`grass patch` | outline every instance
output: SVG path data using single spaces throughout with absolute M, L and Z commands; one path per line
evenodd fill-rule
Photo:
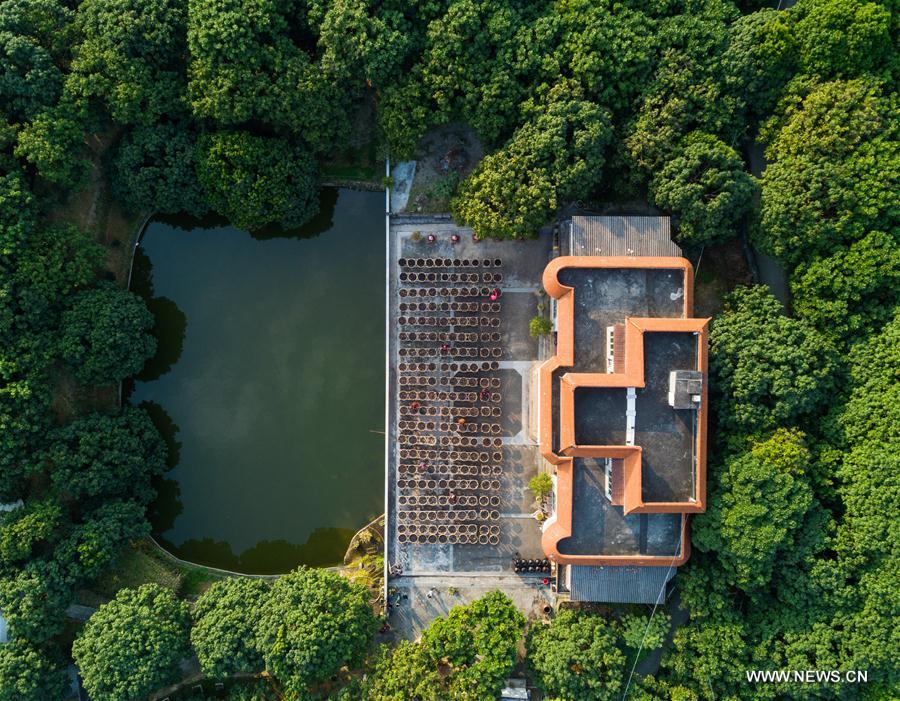
M 151 542 L 141 541 L 123 548 L 119 560 L 96 580 L 92 589 L 81 596 L 82 603 L 89 605 L 96 605 L 114 597 L 121 588 L 133 588 L 148 583 L 155 583 L 173 590 L 180 596 L 187 598 L 199 596 L 215 581 L 225 576 L 204 568 L 181 564 L 170 560 L 160 553 Z
M 188 598 L 198 596 L 208 589 L 211 584 L 218 580 L 223 578 L 223 575 L 214 574 L 204 568 L 185 567 L 182 575 L 180 595 Z
M 183 573 L 150 550 L 151 545 L 141 542 L 125 547 L 115 565 L 102 574 L 96 581 L 93 590 L 102 597 L 110 599 L 122 588 L 133 588 L 148 583 L 155 583 L 179 593 L 182 588 Z
M 461 174 L 455 171 L 443 174 L 417 167 L 416 175 L 411 186 L 409 200 L 413 205 L 414 211 L 424 213 L 444 213 L 450 211 L 450 201 L 455 196 L 462 178 Z

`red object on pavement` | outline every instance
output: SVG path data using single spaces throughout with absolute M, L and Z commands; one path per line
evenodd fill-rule
M 548 577 L 547 579 L 546 577 L 542 580 L 544 585 L 548 585 L 550 581 Z

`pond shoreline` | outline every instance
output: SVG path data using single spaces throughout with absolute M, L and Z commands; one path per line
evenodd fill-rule
M 312 513 L 306 518 L 312 520 L 311 524 L 301 532 L 309 534 L 308 528 L 315 528 L 316 530 L 312 536 L 312 540 L 306 539 L 306 543 L 294 543 L 288 534 L 292 531 L 289 527 L 287 531 L 279 530 L 272 531 L 270 527 L 270 529 L 260 534 L 259 539 L 254 546 L 252 543 L 248 546 L 246 543 L 246 534 L 236 541 L 216 530 L 189 531 L 185 532 L 183 527 L 182 530 L 183 535 L 174 537 L 176 543 L 180 542 L 187 536 L 188 540 L 193 540 L 193 547 L 204 547 L 203 542 L 207 540 L 213 545 L 220 548 L 224 547 L 227 552 L 229 543 L 234 551 L 235 543 L 240 551 L 253 550 L 260 546 L 264 548 L 263 550 L 257 550 L 249 557 L 253 558 L 246 566 L 247 570 L 243 571 L 244 566 L 234 568 L 227 564 L 220 564 L 216 562 L 210 562 L 210 558 L 214 559 L 221 556 L 216 554 L 215 548 L 209 552 L 209 557 L 203 556 L 196 558 L 187 557 L 176 550 L 174 551 L 169 548 L 165 544 L 168 529 L 174 521 L 168 521 L 169 525 L 164 527 L 159 533 L 162 534 L 160 539 L 157 534 L 156 528 L 154 528 L 154 534 L 150 539 L 153 543 L 155 549 L 164 554 L 169 561 L 188 567 L 201 569 L 210 573 L 216 573 L 225 576 L 248 576 L 260 578 L 274 578 L 294 568 L 286 563 L 282 568 L 268 570 L 265 560 L 275 557 L 275 562 L 282 559 L 289 560 L 295 557 L 305 558 L 310 557 L 314 558 L 313 562 L 310 566 L 320 566 L 330 569 L 341 569 L 340 563 L 343 555 L 349 542 L 354 539 L 359 531 L 351 531 L 346 535 L 338 535 L 339 530 L 342 534 L 344 529 L 340 524 L 346 517 L 340 518 L 336 520 L 328 519 L 321 521 L 317 521 L 315 514 L 321 512 L 321 507 L 313 507 L 307 509 Z M 275 249 L 283 249 L 286 244 L 293 250 L 296 250 L 296 246 L 305 246 L 309 250 L 313 251 L 318 250 L 316 247 L 321 245 L 321 241 L 329 239 L 329 237 L 324 235 L 331 231 L 336 226 L 341 227 L 340 221 L 346 220 L 346 214 L 342 215 L 339 207 L 337 211 L 334 210 L 337 199 L 341 197 L 340 193 L 346 193 L 355 192 L 360 193 L 354 201 L 352 198 L 349 203 L 355 202 L 357 204 L 346 204 L 352 207 L 351 212 L 356 212 L 352 216 L 357 218 L 362 217 L 355 225 L 351 227 L 352 231 L 348 231 L 346 235 L 351 235 L 353 231 L 358 231 L 365 222 L 371 220 L 374 229 L 380 230 L 381 214 L 380 198 L 379 198 L 377 207 L 363 206 L 362 202 L 368 202 L 368 200 L 359 200 L 361 193 L 368 192 L 374 193 L 383 192 L 385 188 L 374 183 L 365 183 L 357 181 L 346 181 L 346 187 L 332 188 L 332 184 L 323 185 L 323 194 L 329 189 L 336 191 L 336 195 L 326 196 L 331 198 L 328 205 L 323 207 L 321 220 L 324 224 L 315 224 L 315 226 L 322 226 L 325 228 L 314 230 L 311 234 L 307 234 L 301 229 L 299 233 L 289 232 L 287 234 L 273 233 L 268 231 L 258 235 L 250 233 L 254 239 L 260 239 L 266 241 L 282 239 L 283 243 L 278 243 Z M 136 229 L 134 235 L 129 263 L 128 280 L 127 279 L 128 289 L 140 294 L 142 292 L 134 286 L 139 278 L 146 284 L 142 276 L 146 277 L 148 271 L 144 271 L 141 275 L 137 269 L 138 265 L 138 260 L 141 256 L 138 251 L 146 256 L 152 252 L 149 247 L 143 246 L 145 234 L 149 231 L 154 220 L 154 215 L 146 215 Z M 369 254 L 362 252 L 361 242 L 353 243 L 348 246 L 346 241 L 337 238 L 344 235 L 341 229 L 336 229 L 330 235 L 330 238 L 337 243 L 328 244 L 331 248 L 324 249 L 330 251 L 324 260 L 328 260 L 339 261 L 346 256 L 345 251 L 351 251 L 360 250 L 358 254 L 354 253 L 352 257 L 358 258 Z M 354 414 L 349 414 L 346 418 L 355 430 L 354 435 L 359 433 L 360 427 L 365 426 L 367 430 L 372 427 L 378 428 L 377 422 L 373 423 L 373 419 L 353 419 Z M 324 565 L 312 564 L 317 560 L 322 560 L 322 555 L 326 552 L 317 552 L 324 548 L 336 548 L 338 540 L 340 543 L 340 552 L 334 552 L 333 565 Z M 119 405 L 121 406 L 128 401 L 129 390 L 125 382 L 119 385 Z M 203 225 L 190 225 L 191 236 L 186 238 L 197 239 L 203 236 Z M 234 530 L 235 521 L 242 523 L 246 522 L 250 529 L 249 533 L 253 533 L 253 526 L 249 525 L 253 523 L 253 519 L 248 518 L 227 519 L 232 525 L 230 530 Z M 255 501 L 249 497 L 245 499 L 243 498 L 233 504 L 234 509 L 245 507 L 248 502 Z M 201 507 L 207 511 L 214 507 L 215 501 L 208 501 L 204 498 L 205 504 Z M 303 387 L 302 373 L 291 380 L 292 384 L 300 383 Z M 139 386 L 142 382 L 145 388 L 148 382 L 147 378 L 138 376 L 136 379 Z M 352 455 L 360 449 L 351 445 L 351 455 L 349 456 L 350 464 L 354 464 Z M 167 373 L 172 366 L 181 356 L 180 348 L 174 360 L 164 372 Z M 345 512 L 350 508 L 352 514 L 353 505 L 347 505 L 342 502 L 341 511 Z M 178 225 L 169 218 L 165 226 L 170 229 Z M 158 296 L 167 297 L 164 289 L 161 293 L 159 289 L 150 293 Z M 236 563 L 240 561 L 240 556 L 235 557 L 226 553 L 226 558 L 229 562 L 234 558 Z M 142 400 L 147 401 L 148 399 L 137 394 L 133 397 L 136 403 Z M 344 348 L 349 347 L 359 346 L 362 344 L 356 343 L 343 343 Z M 362 391 L 362 387 L 352 384 L 354 393 Z M 191 513 L 191 508 L 190 503 L 186 502 L 185 513 Z M 193 259 L 202 262 L 204 257 L 197 258 L 196 255 L 199 251 L 194 251 Z M 319 493 L 317 497 L 324 497 L 324 501 L 328 502 L 327 493 Z M 273 319 L 276 328 L 287 328 L 280 324 L 277 320 Z M 265 510 L 267 507 L 263 505 L 248 507 Z M 280 446 L 280 441 L 270 444 L 278 450 Z M 172 519 L 179 518 L 177 514 L 181 511 L 175 511 L 173 516 L 167 517 Z M 214 454 L 210 454 L 208 459 L 215 463 L 216 461 Z M 294 493 L 294 487 L 284 486 L 287 491 Z M 207 337 L 205 333 L 200 336 L 194 336 L 194 340 Z M 270 514 L 264 517 L 266 523 L 271 522 Z M 375 341 L 373 335 L 373 341 L 361 345 L 371 348 L 371 343 Z M 241 259 L 240 265 L 244 267 L 247 257 Z M 310 429 L 315 436 L 318 433 L 313 425 Z M 288 443 L 295 443 L 295 436 L 292 436 Z M 197 504 L 196 490 L 194 490 L 194 504 Z M 231 227 L 224 226 L 216 228 L 225 230 Z M 356 279 L 360 276 L 352 276 L 352 273 L 344 273 Z M 309 236 L 312 243 L 304 243 Z M 335 525 L 326 527 L 323 524 L 333 523 Z M 158 255 L 159 247 L 159 243 L 156 244 L 157 251 L 155 255 Z M 175 295 L 175 299 L 180 302 L 182 298 Z M 256 440 L 269 440 L 261 436 Z M 301 508 L 295 511 L 302 513 L 305 509 Z M 264 388 L 268 385 L 263 385 L 264 389 L 259 391 L 264 392 L 269 391 Z M 366 295 L 356 295 L 362 300 Z M 221 500 L 221 496 L 217 497 L 212 497 L 209 499 L 217 499 Z M 195 329 L 195 335 L 199 329 L 202 330 L 202 326 Z M 180 481 L 181 477 L 175 476 L 174 479 Z M 379 503 L 379 512 L 384 507 Z M 175 430 L 180 432 L 180 428 L 176 425 Z M 255 432 L 251 431 L 248 435 L 253 436 Z M 317 305 L 308 305 L 307 303 L 306 307 L 314 307 Z M 297 548 L 295 556 L 292 548 Z M 359 306 L 358 298 L 354 305 Z M 311 462 L 305 461 L 310 464 L 316 464 L 315 461 Z M 306 489 L 307 495 L 309 499 L 309 489 Z M 284 548 L 279 545 L 282 541 L 284 544 Z M 338 248 L 331 252 L 336 244 Z M 221 465 L 217 465 L 217 470 L 221 469 Z M 211 486 L 220 487 L 219 483 Z M 328 487 L 328 489 L 333 491 L 334 487 Z M 277 548 L 287 549 L 283 552 Z M 336 262 L 337 265 L 342 265 L 342 262 Z M 214 255 L 222 255 L 220 251 Z M 381 386 L 380 378 L 377 386 Z M 182 462 L 184 459 L 183 450 L 182 452 Z M 378 336 L 380 340 L 380 325 Z M 182 433 L 176 433 L 180 438 Z M 196 452 L 193 460 L 196 462 Z M 281 469 L 276 466 L 271 469 Z M 371 515 L 365 519 L 368 522 Z M 216 521 L 221 523 L 221 517 Z M 284 333 L 291 333 L 289 329 Z M 301 293 L 300 297 L 307 296 Z M 330 534 L 329 531 L 334 531 L 334 534 Z M 302 558 L 298 563 L 305 561 Z M 181 497 L 177 497 L 180 503 Z M 283 528 L 285 522 L 281 522 Z M 365 526 L 359 530 L 365 530 Z M 188 374 L 187 379 L 192 377 Z M 301 522 L 304 517 L 300 516 Z M 356 241 L 357 236 L 352 240 Z M 373 490 L 366 490 L 370 493 Z M 185 274 L 181 274 L 182 279 Z M 217 473 L 217 483 L 219 476 Z M 179 489 L 183 495 L 183 490 Z M 296 519 L 298 517 L 294 516 L 292 518 Z M 271 250 L 272 246 L 267 247 Z M 276 519 L 275 523 L 280 522 Z M 325 419 L 319 419 L 320 422 Z M 355 444 L 359 441 L 353 441 Z M 296 481 L 296 475 L 293 479 Z M 221 492 L 220 488 L 217 493 Z M 324 531 L 320 532 L 323 527 Z M 356 222 L 356 218 L 352 221 Z M 163 401 L 163 405 L 167 404 Z M 367 441 L 364 445 L 368 445 Z M 239 532 L 242 532 L 239 527 Z M 194 320 L 192 317 L 192 324 Z

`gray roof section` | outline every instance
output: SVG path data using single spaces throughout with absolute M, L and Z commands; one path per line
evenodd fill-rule
M 606 567 L 584 566 L 572 566 L 570 576 L 570 597 L 572 601 L 614 603 L 628 603 L 645 604 L 664 603 L 667 595 L 667 583 L 675 574 L 676 568 L 654 567 L 610 566 Z
M 682 250 L 670 239 L 670 217 L 642 216 L 573 216 L 569 230 L 569 235 L 562 237 L 562 254 L 581 256 L 682 256 Z

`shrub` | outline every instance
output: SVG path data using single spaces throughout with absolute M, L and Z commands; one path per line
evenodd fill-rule
M 529 325 L 529 332 L 532 337 L 537 337 L 550 335 L 552 332 L 552 323 L 550 319 L 541 315 L 537 315 L 530 320 Z
M 553 484 L 552 479 L 548 473 L 541 472 L 530 480 L 528 485 L 529 489 L 534 495 L 537 500 L 542 500 L 552 492 Z

